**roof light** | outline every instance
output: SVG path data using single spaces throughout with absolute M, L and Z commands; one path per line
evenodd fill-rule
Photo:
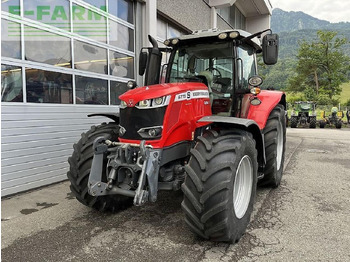
M 172 45 L 176 45 L 179 41 L 180 40 L 176 38 L 171 40 Z
M 218 36 L 218 38 L 222 40 L 226 39 L 228 35 L 226 34 L 228 33 L 220 33 Z
M 238 31 L 234 31 L 230 33 L 229 36 L 229 37 L 233 39 L 234 38 L 236 38 L 240 35 Z
M 129 80 L 127 83 L 127 88 L 132 89 L 133 89 L 137 86 L 136 81 L 132 80 Z

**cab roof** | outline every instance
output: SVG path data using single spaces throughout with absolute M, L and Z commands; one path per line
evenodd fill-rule
M 210 29 L 208 30 L 202 30 L 194 31 L 192 34 L 184 35 L 177 37 L 169 39 L 169 46 L 175 46 L 178 44 L 187 44 L 197 42 L 203 43 L 208 42 L 220 42 L 220 41 L 224 42 L 236 40 L 242 40 L 249 45 L 254 47 L 257 50 L 261 51 L 261 44 L 257 37 L 255 37 L 251 39 L 246 39 L 246 41 L 243 40 L 253 34 L 251 34 L 243 30 L 232 29 L 230 30 L 222 30 Z M 234 38 L 229 38 L 229 34 L 234 32 L 238 32 L 238 36 Z M 225 33 L 228 35 L 225 39 L 221 39 L 220 40 L 219 35 Z M 177 44 L 172 44 L 172 40 L 175 40 L 173 39 L 177 39 L 179 40 Z

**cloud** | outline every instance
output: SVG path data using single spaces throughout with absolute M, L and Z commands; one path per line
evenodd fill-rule
M 334 23 L 339 22 L 350 22 L 350 16 L 349 12 L 350 8 L 350 1 L 338 0 L 270 0 L 271 4 L 272 4 L 273 8 L 279 8 L 286 11 L 301 11 L 312 16 L 322 20 L 326 20 Z

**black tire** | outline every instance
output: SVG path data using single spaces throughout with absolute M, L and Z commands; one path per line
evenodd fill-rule
M 263 130 L 264 138 L 266 161 L 264 172 L 264 176 L 259 182 L 260 185 L 269 186 L 275 188 L 279 186 L 282 178 L 285 155 L 286 134 L 284 109 L 282 105 L 277 105 L 270 114 L 265 127 Z
M 113 195 L 94 197 L 88 193 L 88 180 L 93 157 L 93 142 L 98 137 L 104 137 L 107 139 L 114 141 L 118 140 L 118 123 L 104 123 L 97 126 L 92 126 L 90 130 L 86 133 L 82 133 L 81 138 L 78 143 L 73 145 L 74 150 L 72 156 L 68 159 L 70 168 L 67 174 L 68 178 L 71 182 L 70 189 L 77 199 L 79 201 L 83 204 L 100 211 L 106 211 L 115 212 L 126 208 L 132 205 L 134 199 L 119 195 Z M 107 163 L 107 159 L 105 155 L 103 174 L 106 174 L 105 169 Z
M 336 126 L 337 129 L 341 129 L 342 125 L 342 121 L 341 120 L 337 122 L 335 126 Z
M 314 117 L 310 117 L 310 121 L 309 128 L 316 128 L 316 124 L 317 120 L 316 122 L 316 116 L 312 116 Z
M 321 120 L 320 123 L 320 128 L 324 128 L 326 124 L 327 123 L 323 120 Z
M 215 131 L 210 130 L 205 132 L 201 137 L 198 137 L 196 146 L 191 151 L 191 157 L 188 164 L 185 168 L 187 175 L 182 187 L 184 194 L 184 199 L 182 203 L 182 208 L 185 214 L 185 220 L 190 229 L 195 233 L 203 238 L 214 241 L 237 242 L 244 233 L 249 222 L 252 211 L 256 193 L 257 175 L 257 152 L 255 146 L 255 141 L 250 133 L 243 131 L 234 129 L 229 132 L 220 131 L 220 134 Z M 242 191 L 238 190 L 235 192 L 245 192 L 244 204 L 234 206 L 234 186 L 236 179 L 237 173 L 240 178 L 244 177 L 245 184 L 252 186 L 240 187 Z M 242 172 L 242 166 L 245 167 L 250 165 L 249 172 Z M 240 173 L 236 172 L 239 166 Z M 237 178 L 237 183 L 242 180 Z M 248 177 L 246 174 L 252 174 Z
M 290 127 L 292 128 L 296 128 L 298 123 L 298 121 L 297 117 L 293 117 L 293 115 L 290 119 Z

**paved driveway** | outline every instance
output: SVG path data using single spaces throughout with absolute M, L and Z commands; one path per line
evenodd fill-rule
M 238 244 L 213 243 L 199 239 L 188 230 L 184 222 L 180 206 L 182 199 L 181 193 L 161 192 L 158 202 L 140 207 L 134 207 L 116 214 L 102 214 L 89 209 L 74 199 L 70 193 L 68 181 L 8 199 L 2 200 L 1 229 L 2 261 L 178 261 L 350 261 L 350 128 L 340 130 L 332 129 L 287 129 L 287 153 L 285 171 L 281 187 L 274 190 L 259 188 L 254 213 L 247 232 Z

